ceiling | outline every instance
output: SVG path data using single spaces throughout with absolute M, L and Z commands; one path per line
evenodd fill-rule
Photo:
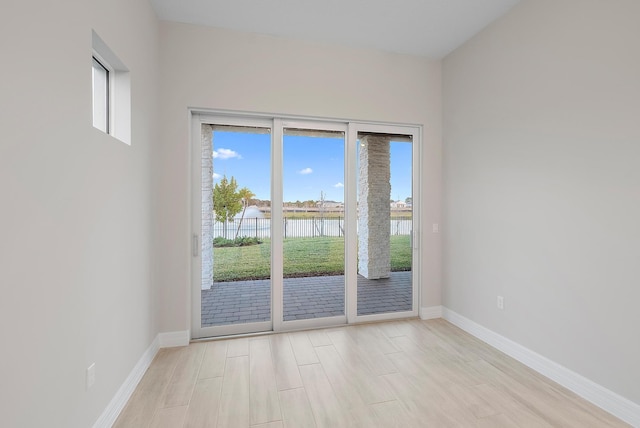
M 469 39 L 521 0 L 150 0 L 160 19 L 305 40 L 411 54 L 436 59 L 443 57 Z

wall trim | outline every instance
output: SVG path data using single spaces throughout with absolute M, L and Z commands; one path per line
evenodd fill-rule
M 151 344 L 143 354 L 113 398 L 93 426 L 93 428 L 108 428 L 112 427 L 152 362 L 157 353 L 160 348 L 183 346 L 187 346 L 190 341 L 190 330 L 180 331 L 160 333 L 154 339 Z
M 633 426 L 640 427 L 640 405 L 629 400 L 608 389 L 521 345 L 484 327 L 469 319 L 445 307 L 442 311 L 443 318 L 465 331 L 531 368 L 577 394 L 590 402 Z
M 151 344 L 143 354 L 128 376 L 125 380 L 101 415 L 92 427 L 94 428 L 109 428 L 113 425 L 130 398 L 158 351 L 160 347 L 159 335 L 158 334 Z
M 419 315 L 422 320 L 426 320 L 433 319 L 442 318 L 442 314 L 443 308 L 442 306 L 432 306 L 430 307 L 420 307 L 419 311 Z
M 190 330 L 185 330 L 183 331 L 179 331 L 159 333 L 158 336 L 159 344 L 160 348 L 174 347 L 185 346 L 189 345 L 190 339 Z

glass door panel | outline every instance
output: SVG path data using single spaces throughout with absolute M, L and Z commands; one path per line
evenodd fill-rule
M 344 164 L 345 132 L 286 128 L 283 131 L 283 206 L 283 322 L 345 316 L 345 242 L 344 193 Z
M 358 259 L 357 292 L 357 315 L 361 316 L 400 312 L 413 311 L 414 291 L 412 277 L 413 237 L 412 150 L 412 136 L 359 132 L 358 136 L 357 153 L 357 187 Z
M 271 134 L 268 128 L 237 126 L 203 125 L 203 141 L 209 141 L 210 148 L 203 142 L 202 227 L 202 271 L 203 283 L 201 293 L 201 327 L 215 327 L 222 334 L 257 331 L 271 329 L 271 190 L 270 186 L 271 166 Z M 211 170 L 204 168 L 211 160 Z

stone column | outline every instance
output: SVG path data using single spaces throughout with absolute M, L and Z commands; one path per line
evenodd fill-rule
M 212 142 L 213 134 L 212 126 L 203 123 L 201 133 L 202 194 L 202 214 L 201 251 L 202 273 L 202 279 L 201 286 L 202 290 L 207 290 L 212 287 L 213 279 L 213 203 L 212 199 L 213 193 L 213 177 Z
M 389 278 L 390 274 L 390 197 L 391 193 L 390 176 L 390 138 L 381 136 L 366 136 L 360 138 L 359 157 L 359 181 L 358 190 L 359 210 L 358 225 L 359 229 L 358 270 L 359 274 L 369 279 Z

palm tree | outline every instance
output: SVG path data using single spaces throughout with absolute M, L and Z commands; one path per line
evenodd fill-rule
M 250 203 L 250 199 L 256 196 L 251 190 L 246 187 L 242 187 L 238 192 L 239 197 L 240 196 L 242 203 L 243 208 L 240 221 L 234 239 L 237 239 L 244 217 L 246 210 Z

